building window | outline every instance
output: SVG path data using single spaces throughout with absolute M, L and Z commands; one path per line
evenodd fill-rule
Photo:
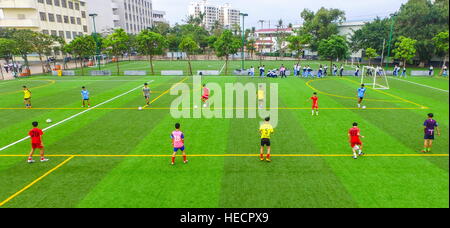
M 38 0 L 38 3 L 44 3 L 44 0 Z
M 76 24 L 75 17 L 70 17 L 70 20 L 71 24 Z
M 77 24 L 80 25 L 81 25 L 81 18 L 77 18 L 76 21 L 77 19 Z
M 63 8 L 67 8 L 67 0 L 61 0 L 61 4 Z M 70 38 L 69 37 L 69 39 L 70 39 Z
M 83 31 L 86 33 L 88 33 L 88 27 L 87 26 L 83 26 Z
M 75 3 L 75 8 L 76 10 L 80 10 L 80 6 L 79 3 Z
M 69 17 L 68 16 L 64 16 L 64 23 L 68 24 L 69 22 Z
M 58 23 L 62 23 L 62 16 L 60 15 L 56 15 L 56 19 Z
M 48 15 L 49 22 L 55 22 L 55 15 L 50 13 Z
M 40 12 L 40 17 L 41 21 L 47 21 L 46 14 L 47 13 Z
M 69 7 L 69 9 L 74 9 L 74 7 L 73 2 L 69 1 L 68 3 Z
M 78 32 L 72 32 L 73 34 L 73 38 L 76 38 L 78 36 L 77 33 Z
M 46 4 L 51 5 L 52 5 L 52 0 L 46 0 Z
M 60 0 L 54 0 L 54 5 L 59 7 L 60 5 Z
M 59 37 L 60 37 L 64 39 L 65 38 L 64 33 L 64 31 L 59 31 Z
M 49 35 L 49 31 L 47 30 L 42 30 L 42 33 L 46 35 Z
M 51 30 L 51 35 L 53 36 L 57 36 L 57 31 L 55 30 Z
M 71 32 L 70 31 L 66 31 L 66 38 L 68 39 L 72 39 Z
M 86 18 L 86 12 L 85 11 L 81 11 L 82 18 Z

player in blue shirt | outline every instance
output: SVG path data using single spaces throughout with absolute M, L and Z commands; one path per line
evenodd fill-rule
M 358 88 L 357 93 L 357 95 L 359 99 L 358 104 L 358 108 L 361 108 L 361 104 L 364 98 L 367 88 L 366 89 L 364 83 L 363 85 L 362 83 L 361 88 Z
M 421 151 L 424 153 L 431 152 L 432 144 L 433 146 L 433 141 L 435 138 L 435 132 L 437 132 L 437 135 L 440 136 L 440 131 L 437 122 L 432 118 L 434 117 L 433 113 L 429 113 L 428 115 L 428 119 L 426 120 L 425 121 L 423 125 L 424 127 L 424 135 L 425 133 L 424 140 L 424 149 Z
M 86 86 L 83 86 L 81 91 L 82 101 L 82 107 L 85 108 L 85 103 L 87 103 L 88 107 L 89 108 L 90 108 L 90 104 L 89 91 L 84 87 Z

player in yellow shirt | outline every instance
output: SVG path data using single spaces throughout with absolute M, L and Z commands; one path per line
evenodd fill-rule
M 261 140 L 260 157 L 261 161 L 264 161 L 264 147 L 267 146 L 267 154 L 266 161 L 269 162 L 270 162 L 271 145 L 270 138 L 271 136 L 274 132 L 273 126 L 269 123 L 270 121 L 270 117 L 268 117 L 265 119 L 265 123 L 261 125 L 259 130 L 261 135 Z
M 264 104 L 265 94 L 265 93 L 263 89 L 262 85 L 260 85 L 257 93 L 258 99 L 259 108 L 262 109 Z
M 28 108 L 32 108 L 31 103 L 31 95 L 32 95 L 30 90 L 25 86 L 23 86 L 24 98 L 24 103 L 27 109 Z

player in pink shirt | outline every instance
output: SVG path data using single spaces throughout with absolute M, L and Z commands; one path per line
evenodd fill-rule
M 210 93 L 210 91 L 206 86 L 204 83 L 203 88 L 203 93 L 202 98 L 201 98 L 203 103 L 205 104 L 202 106 L 206 108 L 207 107 L 207 103 L 206 102 L 208 101 Z
M 176 130 L 172 132 L 171 137 L 174 150 L 172 157 L 172 163 L 170 164 L 174 165 L 175 163 L 176 153 L 177 155 L 178 150 L 181 150 L 183 154 L 183 159 L 185 164 L 188 162 L 185 151 L 184 142 L 184 135 L 182 131 L 180 131 L 180 125 L 181 124 L 177 123 L 175 125 Z

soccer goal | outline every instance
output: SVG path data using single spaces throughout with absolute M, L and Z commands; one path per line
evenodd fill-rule
M 374 67 L 364 66 L 362 70 L 361 83 L 361 84 L 365 84 L 367 86 L 372 86 L 373 89 L 382 89 L 380 90 L 390 89 L 388 79 L 384 70 L 380 67 Z

